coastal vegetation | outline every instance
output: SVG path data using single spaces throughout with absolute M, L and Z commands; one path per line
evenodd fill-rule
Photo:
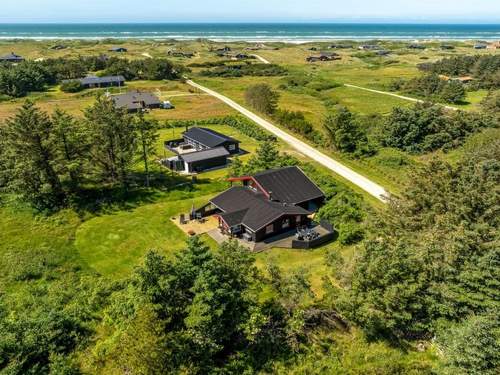
M 0 86 L 8 89 L 0 101 L 0 372 L 8 374 L 167 373 L 190 374 L 497 374 L 500 367 L 498 270 L 499 196 L 499 93 L 495 85 L 497 53 L 473 50 L 466 42 L 454 43 L 455 50 L 441 50 L 436 42 L 414 52 L 401 42 L 380 42 L 393 56 L 357 53 L 358 43 L 338 51 L 343 60 L 306 64 L 312 45 L 277 44 L 255 52 L 274 63 L 265 65 L 253 60 L 232 63 L 212 53 L 217 44 L 204 41 L 147 43 L 127 40 L 128 58 L 101 58 L 116 41 L 67 41 L 68 49 L 50 50 L 48 42 L 0 42 L 0 49 L 20 51 L 30 62 L 0 67 Z M 288 165 L 297 165 L 323 190 L 327 200 L 316 216 L 333 224 L 339 234 L 334 243 L 309 251 L 271 249 L 253 255 L 232 241 L 218 246 L 208 235 L 188 236 L 172 220 L 228 188 L 227 176 L 239 176 Z M 157 159 L 171 156 L 163 144 L 192 126 L 205 126 L 240 140 L 244 153 L 233 159 L 228 169 L 207 172 L 193 179 L 163 170 Z M 278 140 L 256 124 L 184 83 L 183 74 L 262 114 L 278 126 L 387 188 L 392 194 L 387 207 Z M 163 100 L 172 100 L 177 109 L 134 115 L 116 109 L 101 89 L 85 90 L 57 85 L 61 80 L 81 77 L 89 73 L 127 75 L 129 88 L 155 92 Z M 414 104 L 405 100 L 343 85 L 348 84 L 385 91 L 401 77 L 405 84 L 428 81 L 441 87 L 438 91 L 406 91 L 434 103 Z M 457 85 L 434 80 L 438 74 L 451 76 L 471 74 L 477 82 Z M 197 52 L 187 67 L 185 58 L 163 57 L 167 47 Z M 456 112 L 438 104 L 458 97 Z M 243 43 L 233 43 L 233 50 L 250 47 Z M 327 50 L 328 45 L 317 43 L 313 47 Z
M 49 86 L 62 83 L 61 89 L 66 92 L 79 92 L 82 87 L 75 83 L 66 83 L 62 81 L 82 78 L 91 73 L 102 75 L 121 75 L 127 80 L 170 80 L 179 78 L 182 73 L 182 69 L 176 67 L 169 61 L 165 59 L 153 59 L 131 60 L 119 58 L 110 58 L 102 56 L 73 59 L 59 58 L 40 61 L 28 61 L 17 64 L 0 63 L 0 94 L 9 97 L 24 97 L 30 92 L 47 90 Z

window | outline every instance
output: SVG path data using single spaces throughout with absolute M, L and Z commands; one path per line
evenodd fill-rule
M 229 151 L 234 151 L 236 149 L 236 145 L 232 144 L 230 146 L 229 144 L 229 148 L 228 146 Z
M 270 226 L 269 224 L 266 228 L 266 234 L 270 234 L 274 232 L 274 226 L 272 223 Z
M 297 215 L 296 218 L 296 223 L 299 223 L 297 224 L 301 223 L 302 219 L 303 218 L 299 215 Z
M 282 228 L 285 229 L 290 227 L 290 218 L 289 220 L 288 218 L 284 220 L 282 224 Z

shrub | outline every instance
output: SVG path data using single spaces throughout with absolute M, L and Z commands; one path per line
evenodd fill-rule
M 279 94 L 275 91 L 267 84 L 258 84 L 250 86 L 246 91 L 245 98 L 247 103 L 256 110 L 262 113 L 267 114 L 271 114 L 276 111 Z
M 75 93 L 83 90 L 83 87 L 80 81 L 76 80 L 69 80 L 71 81 L 66 81 L 61 84 L 60 87 L 63 92 L 70 93 Z

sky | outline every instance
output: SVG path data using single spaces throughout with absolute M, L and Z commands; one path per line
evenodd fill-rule
M 141 0 L 3 0 L 0 9 L 0 23 L 37 22 L 212 22 L 339 22 L 408 22 L 431 23 L 435 22 L 500 23 L 500 0 L 337 0 Z

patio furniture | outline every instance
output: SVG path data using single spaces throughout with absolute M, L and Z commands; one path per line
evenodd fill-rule
M 185 214 L 181 214 L 179 220 L 179 221 L 181 225 L 185 225 L 187 222 L 185 218 Z

